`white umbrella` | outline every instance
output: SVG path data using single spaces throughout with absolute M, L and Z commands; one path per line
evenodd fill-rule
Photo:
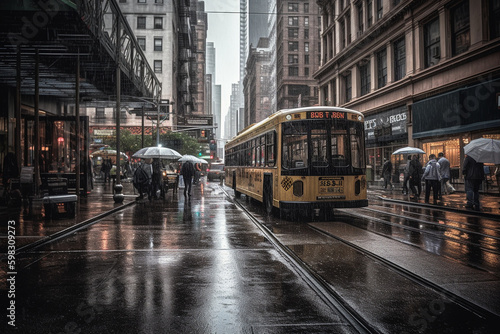
M 116 155 L 117 151 L 112 149 L 106 149 L 102 150 L 98 150 L 91 153 L 90 154 L 91 157 L 101 157 L 104 159 L 111 159 L 113 164 L 117 163 L 116 162 Z M 127 161 L 128 157 L 124 152 L 120 152 L 120 160 L 123 161 Z
M 198 158 L 192 155 L 185 155 L 178 159 L 179 162 L 183 162 L 190 161 L 193 163 L 208 163 L 205 160 Z
M 141 158 L 146 159 L 150 158 L 171 159 L 177 159 L 181 157 L 181 154 L 180 154 L 176 151 L 167 147 L 158 147 L 154 146 L 156 147 L 146 147 L 139 150 L 132 155 L 133 158 Z
M 426 152 L 421 149 L 414 147 L 408 147 L 410 146 L 402 148 L 401 148 L 393 152 L 392 155 L 403 154 L 426 154 L 424 153 Z
M 464 153 L 469 156 L 473 158 L 476 162 L 485 163 L 489 163 L 500 164 L 500 140 L 491 139 L 485 138 L 480 138 L 473 140 L 468 144 L 464 146 Z

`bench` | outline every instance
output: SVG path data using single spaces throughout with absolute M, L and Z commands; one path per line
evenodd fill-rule
M 48 195 L 43 197 L 43 202 L 45 213 L 46 218 L 58 217 L 64 215 L 69 218 L 74 218 L 76 212 L 75 208 L 77 200 L 77 195 Z
M 68 194 L 68 179 L 64 178 L 48 178 L 42 181 L 42 186 L 44 193 L 42 199 L 45 211 L 45 218 L 54 218 L 62 216 L 65 216 L 69 218 L 74 218 L 76 212 L 75 207 L 77 200 L 77 195 Z

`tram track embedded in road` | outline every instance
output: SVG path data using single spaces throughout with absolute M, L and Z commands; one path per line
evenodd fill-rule
M 424 287 L 429 288 L 436 292 L 445 296 L 460 306 L 471 311 L 481 317 L 489 320 L 500 321 L 500 317 L 486 309 L 448 290 L 437 284 L 432 282 L 425 278 L 409 270 L 398 265 L 391 261 L 364 248 L 338 236 L 327 232 L 321 229 L 311 225 L 308 225 L 313 229 L 338 241 L 354 249 L 362 254 L 379 262 L 402 276 L 407 278 L 413 282 Z M 401 227 L 401 225 L 386 222 L 381 219 L 366 216 L 346 210 L 339 209 L 346 215 L 372 221 L 374 220 L 395 226 Z M 370 232 L 392 239 L 392 240 L 400 242 L 400 240 L 392 238 L 384 234 L 370 230 Z
M 320 276 L 309 268 L 294 252 L 280 242 L 274 235 L 262 222 L 258 220 L 252 212 L 251 212 L 235 198 L 234 198 L 221 186 L 222 190 L 230 201 L 231 201 L 246 214 L 253 223 L 258 227 L 273 246 L 287 260 L 306 283 L 316 292 L 319 297 L 333 309 L 339 311 L 346 320 L 360 333 L 378 333 L 379 331 L 366 321 L 332 289 L 326 281 Z

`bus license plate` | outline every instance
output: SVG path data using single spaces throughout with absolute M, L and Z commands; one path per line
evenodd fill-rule
M 344 178 L 342 177 L 320 177 L 319 180 L 319 193 L 344 193 Z

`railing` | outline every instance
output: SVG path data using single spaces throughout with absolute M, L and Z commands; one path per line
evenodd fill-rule
M 116 0 L 77 0 L 77 6 L 80 16 L 96 39 L 98 39 L 108 52 L 111 57 L 116 61 L 122 70 L 129 78 L 133 82 L 135 86 L 142 94 L 155 100 L 159 100 L 161 96 L 161 84 L 148 62 L 133 33 L 133 32 L 118 6 Z M 119 28 L 121 33 L 116 33 Z

